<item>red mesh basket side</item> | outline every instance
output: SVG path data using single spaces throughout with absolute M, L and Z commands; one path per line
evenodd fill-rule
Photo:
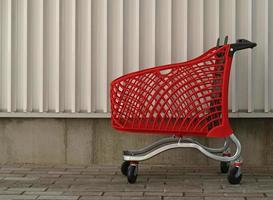
M 201 56 L 188 62 L 156 67 L 125 75 L 113 81 L 111 85 L 111 100 L 112 122 L 114 127 L 121 130 L 155 132 L 159 132 L 180 135 L 190 134 L 193 135 L 207 135 L 209 132 L 217 127 L 225 127 L 225 132 L 230 131 L 227 117 L 227 98 L 226 100 L 228 87 L 225 87 L 224 80 L 228 82 L 231 59 L 228 55 L 229 46 L 225 45 L 219 49 L 213 48 Z M 223 135 L 228 133 L 221 133 Z

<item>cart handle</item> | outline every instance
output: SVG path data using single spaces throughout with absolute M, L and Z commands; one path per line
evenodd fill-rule
M 233 56 L 235 52 L 241 50 L 249 48 L 253 48 L 257 46 L 257 44 L 253 42 L 251 42 L 245 39 L 239 39 L 235 42 L 237 43 L 230 44 L 230 55 Z

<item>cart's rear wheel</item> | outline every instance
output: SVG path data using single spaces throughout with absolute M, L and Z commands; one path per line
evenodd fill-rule
M 241 168 L 238 166 L 234 166 L 230 168 L 228 176 L 228 180 L 230 184 L 239 184 L 241 181 L 242 177 Z
M 124 161 L 121 166 L 121 171 L 124 176 L 127 176 L 128 168 L 130 164 L 130 162 L 128 161 Z
M 138 166 L 135 164 L 130 164 L 128 168 L 127 175 L 128 182 L 132 184 L 136 182 L 138 173 Z

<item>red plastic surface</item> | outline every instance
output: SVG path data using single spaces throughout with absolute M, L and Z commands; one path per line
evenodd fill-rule
M 119 130 L 130 131 L 150 132 L 157 133 L 174 134 L 178 136 L 187 135 L 195 135 L 211 137 L 224 137 L 228 136 L 233 132 L 230 126 L 228 118 L 228 88 L 230 71 L 232 58 L 229 54 L 230 45 L 225 45 L 219 48 L 212 48 L 202 55 L 190 61 L 162 66 L 155 67 L 125 75 L 111 82 L 110 96 L 111 102 L 111 117 L 113 127 Z

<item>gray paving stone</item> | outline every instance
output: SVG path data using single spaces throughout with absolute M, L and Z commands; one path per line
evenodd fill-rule
M 66 191 L 62 193 L 64 194 L 62 195 L 67 195 L 74 196 L 72 195 L 77 196 L 101 196 L 105 193 L 101 191 L 96 191 L 98 192 L 94 191 Z
M 245 200 L 245 198 L 243 197 L 205 197 L 205 200 Z
M 164 197 L 164 200 L 203 200 L 203 198 L 201 197 Z
M 163 198 L 159 197 L 129 197 L 125 196 L 123 197 L 119 197 L 103 196 L 99 197 L 97 196 L 95 197 L 83 196 L 79 199 L 82 200 L 160 200 Z
M 25 194 L 23 195 L 32 195 L 47 196 L 56 196 L 61 195 L 65 192 L 61 191 L 27 191 L 23 193 Z
M 84 196 L 80 197 L 80 200 L 111 200 L 109 199 L 114 200 L 121 200 L 121 197 L 107 197 L 93 196 Z
M 18 171 L 28 171 L 32 170 L 32 168 L 26 167 L 12 167 L 4 166 L 0 169 L 3 170 Z
M 33 200 L 38 198 L 38 196 L 34 195 L 0 195 L 0 199 L 3 200 Z
M 34 181 L 38 179 L 34 177 L 33 178 L 27 177 L 15 177 L 11 176 L 13 177 L 5 177 L 4 180 L 13 181 Z
M 3 179 L 7 177 L 24 177 L 24 174 L 12 174 L 12 172 L 8 173 L 6 173 L 0 174 L 0 178 Z
M 46 190 L 47 188 L 46 187 L 42 188 L 33 187 L 19 188 L 21 187 L 17 188 L 9 188 L 8 191 L 18 191 L 22 192 L 26 191 L 35 192 L 41 192 Z
M 79 175 L 80 173 L 80 171 L 49 171 L 48 174 L 52 174 L 63 175 Z
M 192 186 L 182 185 L 178 185 L 176 186 L 166 186 L 164 191 L 169 192 L 201 192 L 204 190 L 199 186 L 200 187 L 196 186 Z
M 273 199 L 273 168 L 255 168 L 247 169 L 241 185 L 230 185 L 226 179 L 226 175 L 218 174 L 218 168 L 200 167 L 196 168 L 167 165 L 160 165 L 152 166 L 144 165 L 140 165 L 139 176 L 136 184 L 128 184 L 126 178 L 120 172 L 119 166 L 71 166 L 67 165 L 63 166 L 23 165 L 0 165 L 0 200 L 13 199 L 18 199 L 63 200 L 82 200 L 109 199 L 113 200 L 117 199 L 136 200 L 148 199 L 146 200 L 197 199 L 205 200 L 210 199 L 230 200 L 229 199 L 241 200 L 256 199 Z
M 38 200 L 77 200 L 81 197 L 79 196 L 58 196 L 52 195 L 54 196 L 46 195 L 44 196 L 40 196 L 39 195 Z
M 146 192 L 145 191 L 144 196 L 157 196 L 172 197 L 182 197 L 183 195 L 183 193 L 181 192 Z
M 143 196 L 143 192 L 106 192 L 102 195 L 105 196 L 113 196 L 111 197 L 116 196 L 124 196 L 131 197 L 129 196 L 133 197 L 137 197 L 135 196 L 139 197 Z
M 4 191 L 0 191 L 0 195 L 18 195 L 23 193 L 23 191 L 12 191 L 6 190 Z

